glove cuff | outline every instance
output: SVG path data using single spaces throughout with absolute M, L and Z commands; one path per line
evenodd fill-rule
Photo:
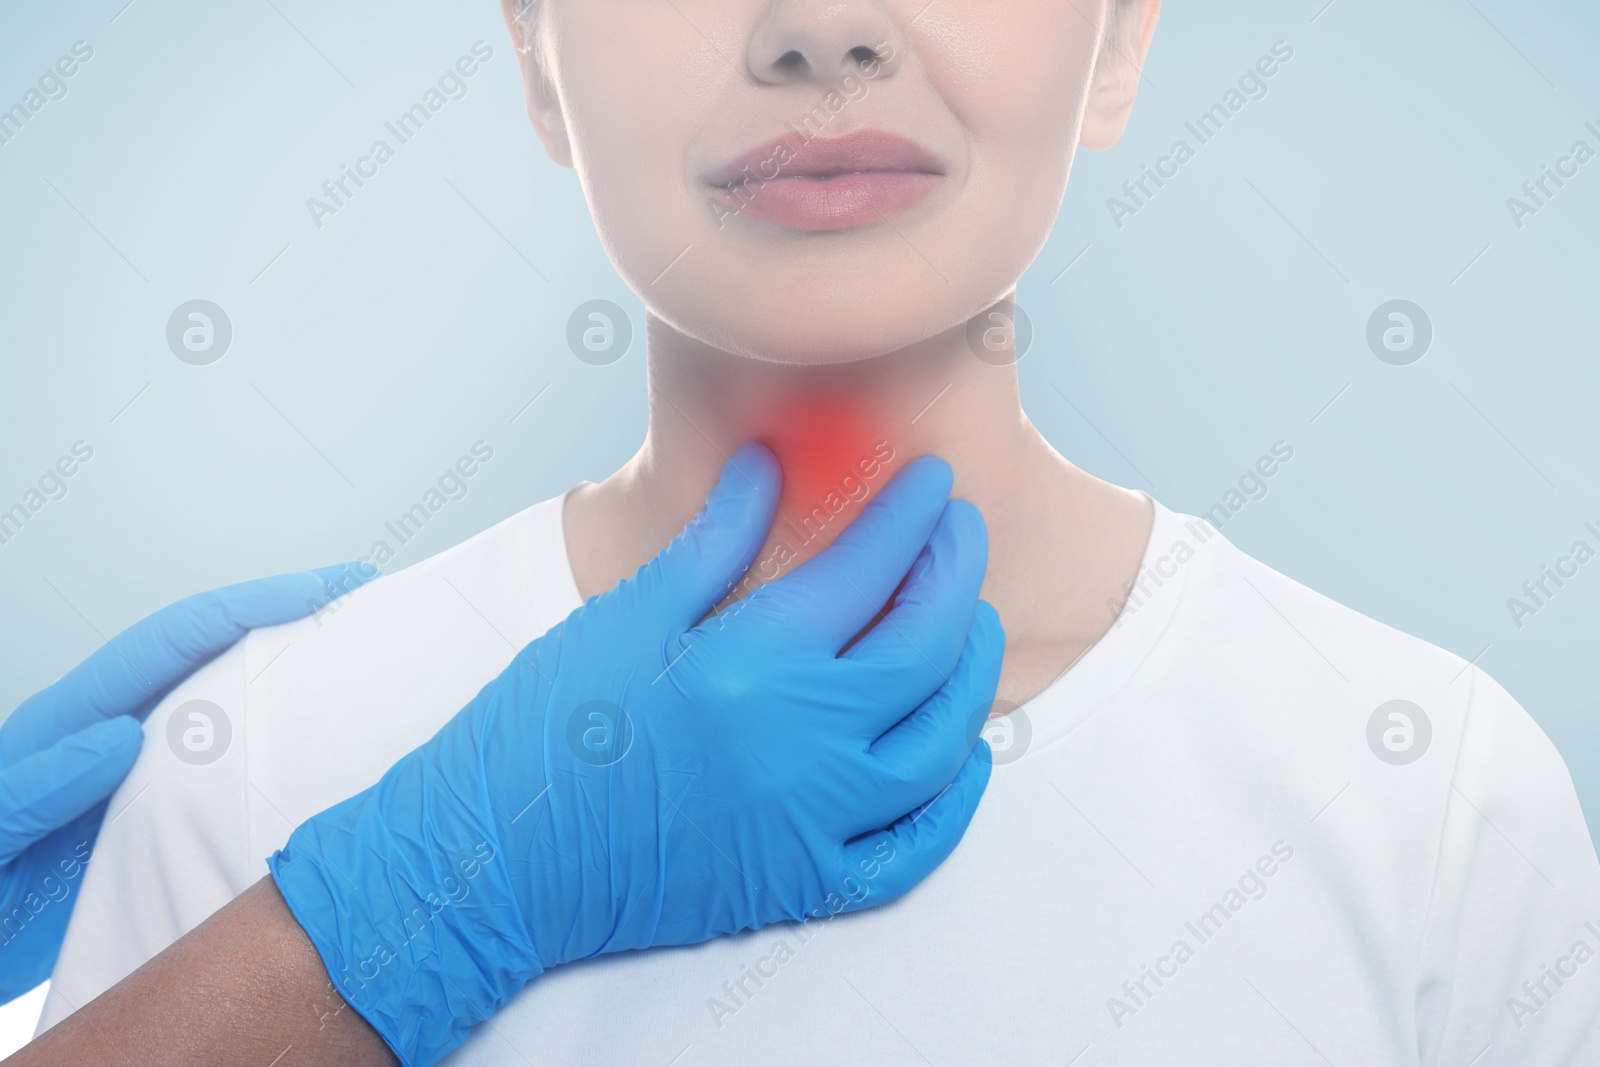
M 507 904 L 516 897 L 504 860 L 492 842 L 419 840 L 392 835 L 379 816 L 382 783 L 302 824 L 267 864 L 291 912 L 310 938 L 341 997 L 371 1025 L 406 1067 L 428 1067 L 462 1043 L 473 1025 L 496 1013 L 513 995 L 545 969 L 524 932 L 506 926 Z

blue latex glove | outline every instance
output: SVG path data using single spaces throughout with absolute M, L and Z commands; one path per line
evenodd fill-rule
M 178 683 L 254 628 L 284 623 L 311 613 L 377 575 L 369 565 L 345 564 L 244 583 L 188 597 L 134 624 L 51 686 L 26 699 L 0 726 L 0 1003 L 43 983 L 54 967 L 79 883 L 105 811 L 105 803 L 132 767 L 142 744 L 141 720 Z
M 602 953 L 703 941 L 722 934 L 881 904 L 906 893 L 948 855 L 964 832 L 989 777 L 988 749 L 978 738 L 997 684 L 1004 637 L 994 610 L 977 599 L 987 562 L 986 531 L 975 507 L 947 499 L 952 474 L 940 459 L 918 459 L 901 472 L 823 554 L 706 620 L 754 559 L 772 523 L 779 487 L 778 465 L 765 449 L 747 444 L 730 462 L 702 512 L 659 557 L 530 644 L 430 741 L 398 762 L 374 787 L 308 820 L 269 862 L 278 887 L 344 996 L 407 1065 L 433 1064 L 544 969 Z

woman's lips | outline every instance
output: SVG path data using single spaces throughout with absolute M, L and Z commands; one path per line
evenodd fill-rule
M 944 164 L 934 153 L 909 139 L 878 130 L 861 130 L 836 138 L 803 138 L 796 133 L 754 148 L 705 176 L 728 213 L 718 218 L 725 225 L 728 215 L 737 215 L 797 230 L 822 231 L 849 228 L 910 210 L 932 195 L 944 175 Z
M 928 197 L 939 182 L 939 176 L 915 172 L 872 171 L 824 177 L 780 177 L 751 188 L 749 195 L 719 187 L 719 197 L 734 214 L 798 230 L 822 231 L 849 228 L 910 210 Z

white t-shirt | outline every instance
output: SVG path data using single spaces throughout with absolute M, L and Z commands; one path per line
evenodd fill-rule
M 727 937 L 705 945 L 612 956 L 552 970 L 523 991 L 448 1062 L 465 1065 L 950 1064 L 1550 1065 L 1600 1061 L 1600 868 L 1564 763 L 1534 723 L 1495 682 L 1454 656 L 1358 615 L 1248 558 L 1208 526 L 1159 508 L 1139 589 L 1116 627 L 1059 681 L 997 727 L 997 768 L 967 837 L 946 864 L 901 902 L 871 912 Z M 528 643 L 580 604 L 564 545 L 560 498 L 533 507 L 449 551 L 362 589 L 325 616 L 254 633 L 177 689 L 150 718 L 142 757 L 114 800 L 61 953 L 42 1026 L 49 1026 L 129 973 L 266 873 L 264 861 L 299 822 L 374 782 L 394 760 L 426 739 Z M 176 707 L 210 700 L 228 716 L 227 749 L 213 763 L 192 764 L 207 737 L 200 719 L 168 724 Z

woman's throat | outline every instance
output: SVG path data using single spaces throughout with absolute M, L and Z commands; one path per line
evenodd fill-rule
M 758 583 L 775 579 L 826 548 L 860 513 L 866 502 L 883 488 L 908 458 L 884 430 L 883 425 L 848 396 L 806 391 L 776 404 L 757 424 L 762 428 L 755 438 L 774 452 L 783 474 L 783 486 L 772 530 L 749 576 Z

